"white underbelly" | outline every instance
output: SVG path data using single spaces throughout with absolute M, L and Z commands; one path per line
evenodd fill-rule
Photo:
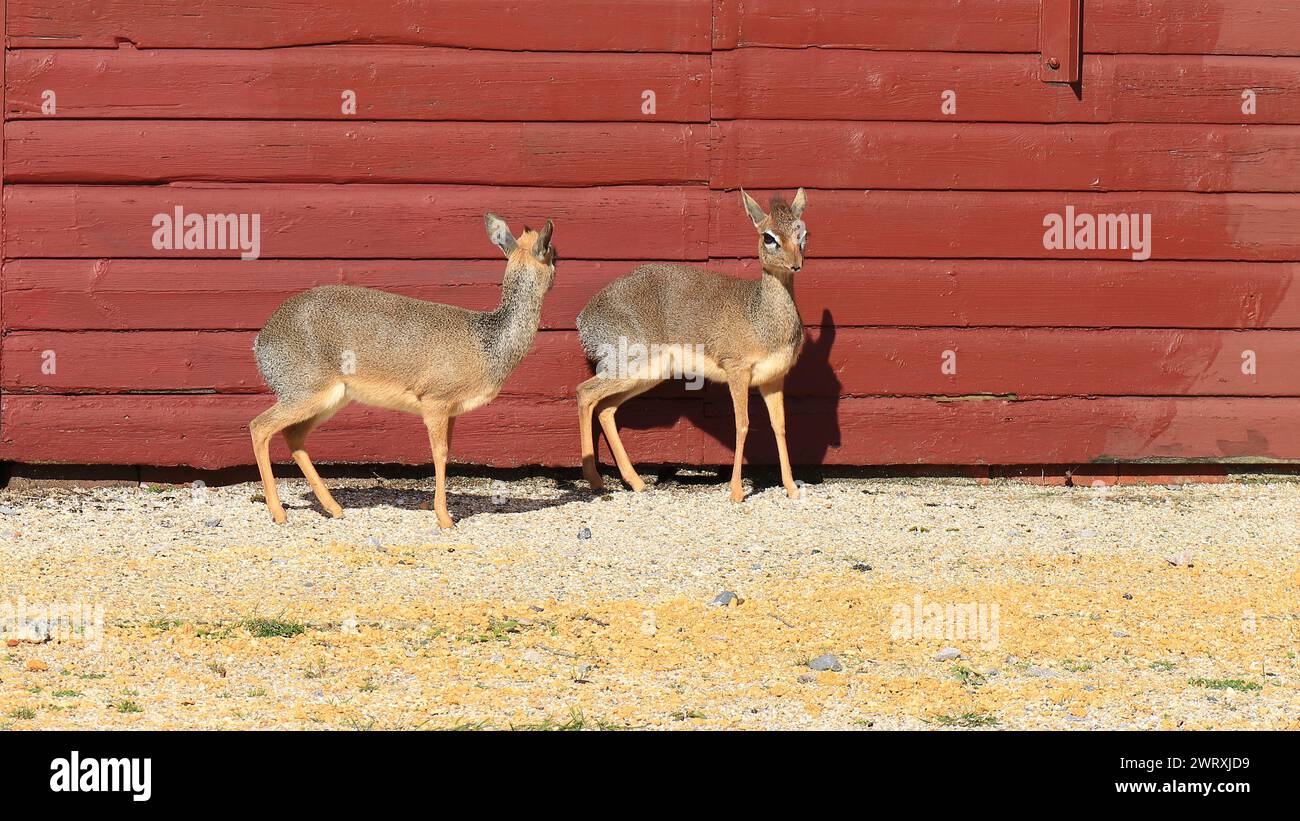
M 792 349 L 787 349 L 770 354 L 757 362 L 753 365 L 751 381 L 756 385 L 766 384 L 774 379 L 784 375 L 791 368 L 796 352 Z

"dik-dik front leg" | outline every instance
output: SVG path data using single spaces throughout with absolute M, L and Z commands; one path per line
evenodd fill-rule
M 742 483 L 742 467 L 744 456 L 744 446 L 748 430 L 748 402 L 751 377 L 751 368 L 742 368 L 728 369 L 726 373 L 734 408 L 736 435 L 735 455 L 730 486 L 730 497 L 733 502 L 740 502 L 745 498 Z
M 775 435 L 779 459 L 782 483 L 790 499 L 800 499 L 800 490 L 793 480 L 786 442 L 783 394 L 783 377 L 763 385 L 759 389 L 766 404 L 771 425 Z
M 434 507 L 439 527 L 446 530 L 454 527 L 454 523 L 447 510 L 446 501 L 446 465 L 449 449 L 449 441 L 453 422 L 446 407 L 427 407 L 423 415 L 430 441 L 435 469 L 435 478 L 436 482 Z

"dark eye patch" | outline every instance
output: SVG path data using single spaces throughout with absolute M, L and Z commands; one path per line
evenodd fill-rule
M 775 246 L 779 244 L 777 237 L 769 232 L 765 232 L 763 235 L 763 239 L 764 243 L 770 245 Z

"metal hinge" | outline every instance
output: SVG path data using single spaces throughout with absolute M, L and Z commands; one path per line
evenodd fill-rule
M 1040 48 L 1039 79 L 1047 83 L 1078 83 L 1081 78 L 1082 0 L 1042 0 L 1040 14 Z

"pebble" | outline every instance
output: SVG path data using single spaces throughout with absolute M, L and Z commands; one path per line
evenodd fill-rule
M 203 524 L 207 527 L 213 528 L 221 526 L 222 522 L 221 518 L 209 518 L 204 520 Z
M 578 532 L 577 537 L 580 540 L 586 540 L 591 539 L 592 535 L 590 528 L 586 527 L 582 527 Z
M 812 683 L 817 680 L 816 676 L 806 673 L 798 676 L 797 680 L 801 683 Z
M 717 595 L 714 599 L 709 602 L 709 606 L 713 606 L 726 607 L 730 606 L 733 602 L 739 605 L 741 601 L 737 594 L 731 591 L 723 591 Z
M 852 565 L 852 569 L 859 572 L 867 572 L 873 570 L 873 568 L 871 565 L 863 563 L 857 563 Z
M 1054 677 L 1054 673 L 1046 668 L 1034 665 L 1029 665 L 1025 671 L 1028 675 L 1041 678 L 1047 678 Z
M 829 654 L 823 654 L 811 660 L 808 664 L 809 668 L 815 671 L 827 671 L 840 672 L 843 668 L 835 655 Z
M 935 657 L 935 661 L 949 661 L 963 658 L 963 654 L 956 648 L 948 647 L 940 650 Z

